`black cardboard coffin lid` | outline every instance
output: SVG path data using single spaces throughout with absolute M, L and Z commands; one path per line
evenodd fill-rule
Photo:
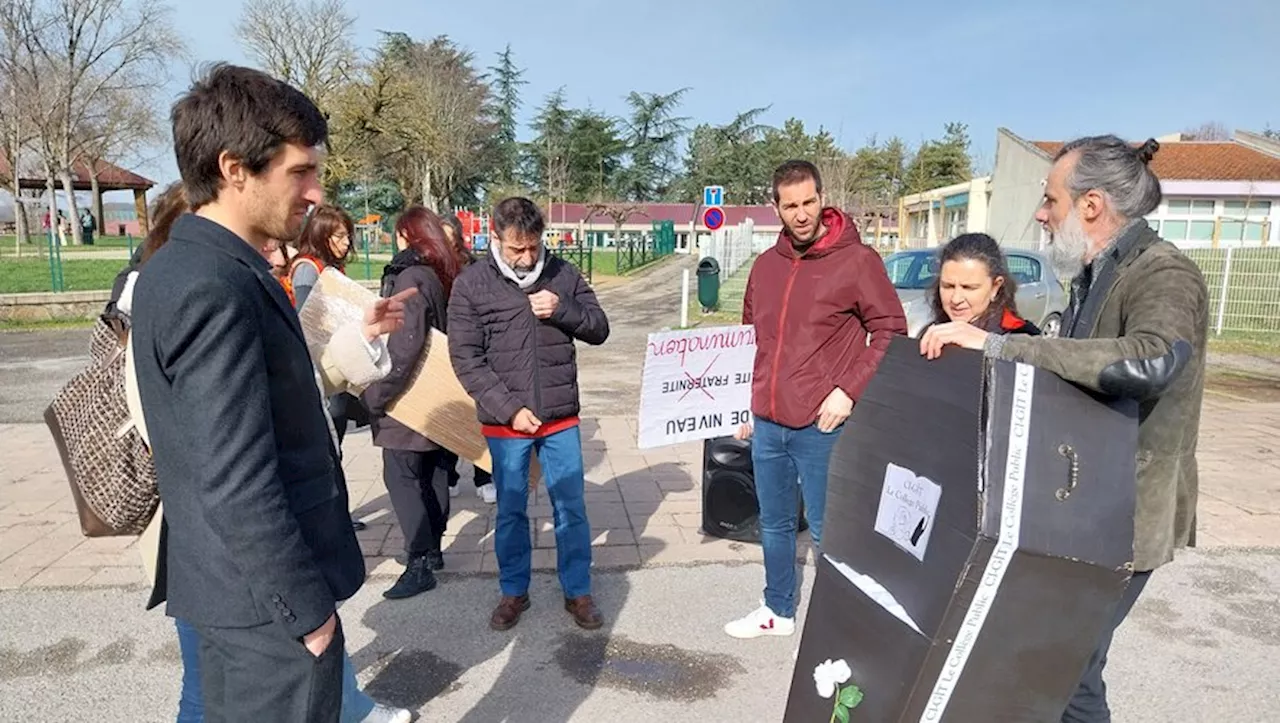
M 824 528 L 823 551 L 789 699 L 787 720 L 829 720 L 833 702 L 817 695 L 812 671 L 825 660 L 846 660 L 865 696 L 850 720 L 1055 720 L 1071 691 L 1113 604 L 1127 583 L 1131 558 L 1137 411 L 1131 403 L 1105 403 L 1043 370 L 1003 362 L 987 365 L 980 354 L 952 348 L 932 363 L 919 356 L 918 341 L 898 337 L 863 396 L 833 453 Z M 907 549 L 921 521 L 906 520 L 907 548 L 875 529 L 889 465 L 905 469 L 941 488 L 920 560 Z M 871 578 L 888 592 L 917 629 L 891 614 L 838 569 Z M 1021 492 L 1016 505 L 1008 498 L 1007 479 Z M 1071 488 L 1073 458 L 1077 483 Z M 975 614 L 975 598 L 985 613 Z

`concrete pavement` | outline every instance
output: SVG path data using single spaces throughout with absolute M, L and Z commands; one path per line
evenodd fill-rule
M 626 723 L 781 720 L 800 636 L 739 641 L 724 636 L 719 626 L 755 605 L 763 571 L 756 563 L 718 563 L 597 572 L 594 585 L 607 627 L 591 634 L 574 628 L 558 604 L 558 587 L 552 573 L 536 573 L 532 591 L 533 607 L 514 630 L 497 634 L 485 626 L 496 586 L 492 576 L 447 572 L 437 590 L 406 601 L 387 602 L 378 595 L 384 581 L 374 580 L 341 609 L 349 647 L 365 688 L 377 697 L 420 711 L 422 721 L 541 723 L 615 721 Z M 1274 672 L 1280 641 L 1280 555 L 1275 551 L 1219 550 L 1188 552 L 1154 576 L 1128 621 L 1118 632 L 1108 668 L 1109 691 L 1118 723 L 1218 722 L 1261 723 L 1280 720 L 1280 686 Z M 32 589 L 0 593 L 0 720 L 85 720 L 146 723 L 173 721 L 181 672 L 173 625 L 157 611 L 143 612 L 144 591 L 134 586 L 91 589 Z

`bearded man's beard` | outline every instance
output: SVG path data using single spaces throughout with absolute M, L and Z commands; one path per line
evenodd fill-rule
M 1056 232 L 1051 233 L 1051 238 L 1047 248 L 1048 256 L 1059 278 L 1066 280 L 1074 279 L 1083 269 L 1085 264 L 1084 259 L 1090 245 L 1090 238 L 1084 230 L 1077 212 L 1073 209 Z

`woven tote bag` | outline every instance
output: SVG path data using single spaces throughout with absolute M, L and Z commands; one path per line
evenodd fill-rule
M 141 534 L 156 511 L 159 501 L 155 470 L 151 454 L 129 414 L 125 391 L 127 327 L 123 318 L 103 316 L 95 325 L 90 344 L 90 363 L 57 393 L 44 415 L 67 474 L 83 534 L 90 537 L 133 535 Z

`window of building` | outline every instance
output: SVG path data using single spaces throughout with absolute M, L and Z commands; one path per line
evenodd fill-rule
M 1167 202 L 1167 214 L 1183 216 L 1190 215 L 1213 215 L 1215 210 L 1215 202 L 1211 200 L 1185 199 L 1172 199 Z
M 1234 201 L 1225 201 L 1223 215 L 1228 218 L 1241 219 L 1262 219 L 1268 217 L 1271 211 L 1271 202 L 1266 200 L 1238 200 Z
M 1196 241 L 1212 241 L 1214 230 L 1216 225 L 1215 221 L 1209 220 L 1194 220 L 1190 222 L 1189 235 L 1189 240 Z
M 1241 241 L 1258 242 L 1262 241 L 1265 224 L 1259 221 L 1251 221 L 1247 222 L 1236 220 L 1223 220 L 1221 227 L 1219 239 L 1224 242 L 1231 241 Z
M 956 208 L 948 211 L 947 218 L 947 238 L 950 239 L 960 235 L 967 231 L 967 208 Z
M 1162 225 L 1162 236 L 1166 241 L 1174 242 L 1185 241 L 1187 238 L 1188 222 L 1184 220 L 1165 220 Z

